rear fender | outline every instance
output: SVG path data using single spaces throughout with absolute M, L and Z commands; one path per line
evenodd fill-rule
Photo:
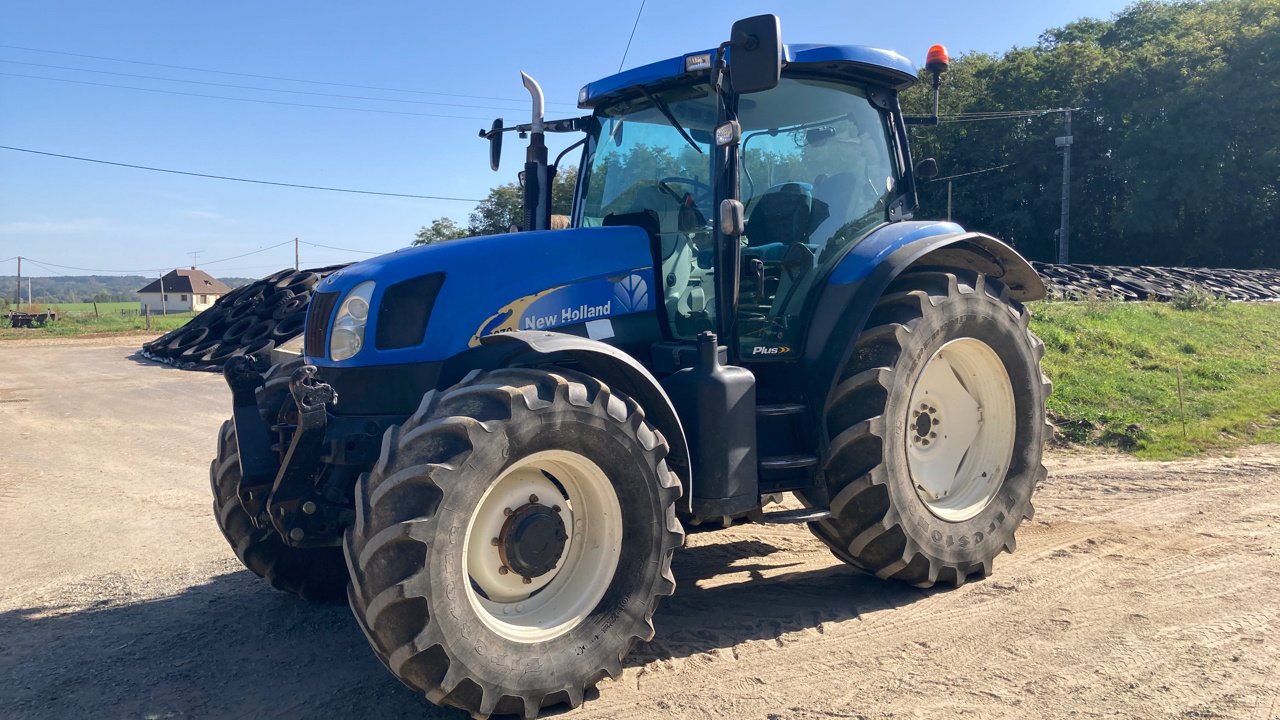
M 443 379 L 454 383 L 467 371 L 477 369 L 489 370 L 506 367 L 570 363 L 630 397 L 642 407 L 646 420 L 660 431 L 669 446 L 667 462 L 671 470 L 677 474 L 682 486 L 681 508 L 691 513 L 690 470 L 689 451 L 682 425 L 671 401 L 655 377 L 630 355 L 602 342 L 562 333 L 531 331 L 515 331 L 484 336 L 480 341 L 482 346 L 458 357 L 459 363 L 447 363 Z
M 1039 300 L 1045 296 L 1045 286 L 1031 265 L 1011 247 L 995 238 L 981 233 L 964 231 L 957 224 L 939 223 L 896 223 L 874 233 L 853 247 L 834 270 L 817 303 L 803 354 L 805 397 L 822 400 L 821 405 L 811 405 L 815 426 L 822 429 L 821 440 L 824 450 L 826 445 L 825 409 L 842 369 L 846 364 L 875 304 L 892 281 L 908 269 L 968 270 L 999 279 L 1008 287 L 1010 298 L 1020 302 Z

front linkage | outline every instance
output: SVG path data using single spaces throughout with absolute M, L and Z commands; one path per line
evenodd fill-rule
M 328 411 L 337 401 L 337 393 L 331 386 L 316 379 L 316 368 L 307 364 L 295 369 L 288 382 L 289 395 L 274 424 L 269 425 L 258 405 L 258 389 L 264 384 L 260 364 L 247 357 L 236 357 L 227 363 L 223 374 L 233 393 L 233 412 L 241 469 L 238 498 L 257 529 L 274 529 L 287 544 L 296 547 L 335 546 L 341 541 L 342 530 L 354 521 L 354 512 L 348 499 L 357 471 L 349 465 L 368 467 L 376 456 L 378 439 L 395 418 L 338 418 Z

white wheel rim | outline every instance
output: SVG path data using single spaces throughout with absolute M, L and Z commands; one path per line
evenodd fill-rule
M 506 639 L 532 644 L 558 637 L 580 624 L 598 603 L 612 582 L 622 550 L 622 520 L 619 500 L 608 477 L 594 462 L 575 452 L 558 450 L 536 453 L 514 463 L 496 479 L 482 497 L 469 523 L 463 546 L 464 583 L 469 602 L 485 625 Z M 529 504 L 561 509 L 554 513 L 561 521 L 565 535 L 562 554 L 549 571 L 528 579 L 506 567 L 499 547 L 493 541 L 500 537 L 511 513 Z
M 905 420 L 907 462 L 912 482 L 921 501 L 937 517 L 948 522 L 960 522 L 978 515 L 995 497 L 1007 472 L 1014 445 L 1015 409 L 1012 384 L 1001 358 L 986 344 L 974 338 L 961 338 L 946 343 L 933 354 L 915 382 Z

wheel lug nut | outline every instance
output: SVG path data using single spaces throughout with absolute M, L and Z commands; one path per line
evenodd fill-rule
M 935 427 L 936 426 L 940 424 L 940 419 L 936 418 L 932 418 L 932 423 Z
M 499 538 L 496 537 L 492 538 L 490 542 L 491 546 L 497 546 L 501 543 L 500 542 Z
M 561 506 L 557 505 L 553 505 L 553 508 L 552 508 L 554 512 L 558 513 L 562 512 L 562 510 Z
M 937 433 L 936 432 L 932 432 L 929 434 L 929 438 L 935 438 L 937 437 Z
M 921 411 L 924 411 L 929 409 L 929 407 L 927 403 L 922 403 L 921 406 Z
M 531 494 L 529 497 L 529 502 L 532 503 L 537 503 L 538 501 L 538 496 L 535 494 Z
M 509 516 L 513 514 L 513 509 L 509 508 L 504 508 L 504 515 Z
M 926 446 L 930 444 L 930 443 L 929 439 L 923 439 L 922 438 L 921 443 Z
M 918 410 L 914 410 L 913 413 L 913 417 L 917 417 L 922 413 Z
M 510 572 L 508 567 L 504 565 L 499 567 L 498 571 L 500 575 L 505 575 Z
M 931 406 L 927 410 L 931 413 L 935 413 L 937 412 L 936 408 L 935 408 Z
M 528 577 L 523 577 L 522 579 L 522 583 L 527 585 L 532 583 L 532 579 Z

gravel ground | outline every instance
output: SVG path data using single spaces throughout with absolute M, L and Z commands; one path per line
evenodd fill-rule
M 1274 636 L 1280 611 L 1280 447 L 1257 447 L 1233 457 L 1147 464 L 1119 456 L 1057 454 L 1036 499 L 1037 517 L 1022 528 L 1018 553 L 998 559 L 994 577 L 953 590 L 922 591 L 862 576 L 837 563 L 803 527 L 747 525 L 716 533 L 695 533 L 676 557 L 677 595 L 658 610 L 656 640 L 633 651 L 621 680 L 603 682 L 574 718 L 1201 717 L 1280 717 L 1280 647 Z M 0 717 L 362 717 L 463 718 L 461 713 L 434 707 L 400 685 L 379 665 L 344 607 L 314 606 L 274 591 L 240 568 L 212 519 L 206 468 L 231 398 L 219 375 L 178 371 L 137 358 L 138 338 L 0 344 L 0 577 Z

